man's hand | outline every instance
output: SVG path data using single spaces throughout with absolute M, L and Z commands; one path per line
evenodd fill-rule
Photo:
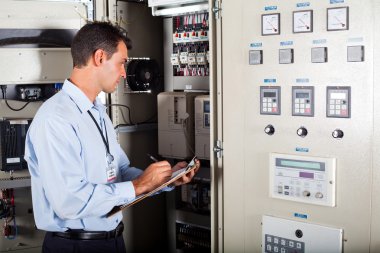
M 177 186 L 188 183 L 190 182 L 199 169 L 200 167 L 200 161 L 198 160 L 196 160 L 196 164 L 195 162 L 196 168 L 187 173 L 183 176 L 174 182 L 173 183 L 172 185 Z M 187 163 L 183 161 L 178 163 L 172 168 L 173 172 L 174 172 L 183 168 L 187 166 Z
M 132 181 L 135 191 L 136 196 L 149 192 L 169 180 L 171 176 L 173 171 L 172 172 L 171 165 L 166 161 L 161 161 L 159 162 L 153 163 L 149 165 L 145 171 L 139 177 Z

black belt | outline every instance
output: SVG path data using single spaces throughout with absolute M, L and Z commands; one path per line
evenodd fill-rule
M 97 240 L 115 238 L 121 236 L 123 232 L 124 228 L 124 226 L 122 222 L 113 230 L 109 231 L 89 231 L 79 230 L 69 229 L 68 231 L 62 232 L 52 232 L 53 237 L 54 236 L 59 237 L 67 239 L 80 240 Z

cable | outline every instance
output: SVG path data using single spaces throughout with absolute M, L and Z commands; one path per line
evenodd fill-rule
M 21 108 L 14 108 L 10 106 L 7 99 L 5 99 L 5 102 L 8 108 L 13 111 L 20 111 L 24 109 L 30 102 L 30 101 L 25 103 Z
M 134 124 L 131 118 L 131 111 L 130 107 L 126 106 L 127 105 L 117 104 L 107 104 L 104 106 L 108 107 L 115 106 L 124 107 L 128 109 L 128 116 L 129 122 L 131 125 L 135 125 Z M 126 121 L 125 118 L 124 121 Z
M 5 98 L 7 97 L 6 94 L 7 85 L 0 85 L 2 92 L 3 99 L 4 99 L 7 106 L 10 110 L 15 111 L 20 111 L 24 109 L 30 102 L 30 101 L 26 103 L 20 108 L 14 108 L 10 106 L 7 99 Z
M 6 93 L 7 85 L 0 85 L 2 92 L 2 98 L 5 99 L 6 97 Z

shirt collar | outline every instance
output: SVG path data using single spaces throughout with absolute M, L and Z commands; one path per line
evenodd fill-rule
M 101 112 L 104 112 L 106 108 L 101 102 L 99 98 L 97 96 L 94 103 L 92 103 L 84 93 L 80 89 L 67 79 L 66 79 L 62 88 L 63 91 L 65 91 L 77 106 L 81 112 L 81 113 L 85 113 L 89 110 L 94 107 Z

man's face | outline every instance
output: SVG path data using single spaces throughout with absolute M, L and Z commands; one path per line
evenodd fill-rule
M 119 83 L 121 77 L 126 78 L 125 66 L 128 56 L 127 48 L 124 42 L 120 41 L 117 47 L 117 51 L 113 54 L 111 58 L 103 59 L 102 65 L 101 78 L 100 83 L 102 91 L 108 93 L 112 93 L 116 88 Z

